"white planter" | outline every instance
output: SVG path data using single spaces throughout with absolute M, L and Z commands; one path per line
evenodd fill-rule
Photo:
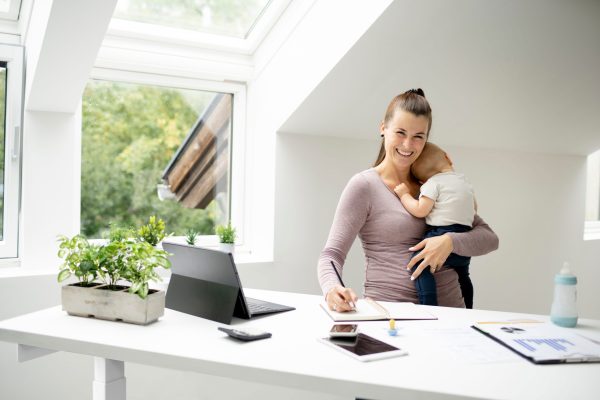
M 117 291 L 105 289 L 106 285 L 99 285 L 91 287 L 82 287 L 77 284 L 63 285 L 61 293 L 63 310 L 72 315 L 86 317 L 92 317 L 105 320 L 120 321 L 144 325 L 152 322 L 164 315 L 165 301 L 165 291 L 159 290 L 151 290 L 145 300 L 135 294 L 128 293 L 127 288 Z
M 219 243 L 219 250 L 230 253 L 233 255 L 235 250 L 235 244 L 231 243 Z

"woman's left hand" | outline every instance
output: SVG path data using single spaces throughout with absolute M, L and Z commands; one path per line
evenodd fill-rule
M 429 266 L 432 273 L 443 266 L 444 263 L 453 250 L 453 243 L 450 235 L 445 234 L 443 235 L 424 239 L 416 245 L 408 249 L 414 251 L 423 250 L 413 257 L 407 265 L 407 269 L 410 270 L 421 260 L 423 260 L 412 274 L 411 281 L 417 278 L 425 268 Z

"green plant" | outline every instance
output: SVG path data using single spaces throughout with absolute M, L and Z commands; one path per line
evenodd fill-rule
M 199 233 L 194 229 L 189 229 L 186 233 L 185 237 L 186 243 L 193 246 Z
M 157 220 L 156 216 L 150 216 L 148 224 L 142 226 L 138 229 L 137 234 L 139 239 L 148 243 L 152 246 L 156 246 L 159 242 L 163 240 L 166 235 L 165 232 L 165 224 L 163 220 L 159 218 Z
M 92 245 L 81 235 L 77 235 L 70 239 L 64 235 L 59 237 L 59 246 L 58 257 L 65 260 L 60 266 L 60 270 L 57 279 L 60 283 L 74 274 L 78 279 L 81 286 L 88 286 L 97 278 L 99 271 L 98 257 L 99 247 Z
M 216 234 L 219 236 L 219 239 L 221 243 L 228 243 L 233 244 L 235 241 L 236 235 L 236 231 L 234 227 L 232 227 L 231 222 L 227 222 L 229 223 L 226 225 L 218 225 L 215 229 Z
M 145 298 L 148 294 L 150 281 L 160 282 L 161 278 L 155 271 L 156 268 L 161 267 L 166 269 L 170 269 L 170 262 L 168 258 L 169 253 L 163 250 L 157 249 L 146 242 L 134 242 L 129 247 L 129 256 L 126 260 L 126 265 L 124 278 L 132 284 L 128 291 L 131 293 L 137 293 L 141 298 Z
M 59 257 L 65 259 L 58 276 L 59 283 L 73 274 L 77 276 L 82 286 L 88 286 L 99 277 L 112 290 L 117 288 L 118 281 L 123 280 L 130 283 L 129 292 L 136 294 L 142 298 L 146 298 L 149 293 L 149 281 L 160 281 L 160 277 L 154 269 L 161 267 L 166 269 L 170 268 L 169 253 L 163 250 L 157 249 L 147 238 L 164 238 L 164 222 L 151 218 L 149 224 L 137 230 L 111 226 L 108 242 L 101 246 L 91 245 L 82 235 L 77 235 L 70 239 L 65 236 L 59 237 Z

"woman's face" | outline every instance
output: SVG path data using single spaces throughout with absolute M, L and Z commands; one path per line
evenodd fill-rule
M 418 158 L 422 151 L 427 140 L 428 120 L 427 116 L 420 116 L 401 110 L 397 110 L 392 119 L 388 122 L 387 126 L 383 122 L 381 128 L 381 133 L 384 135 L 386 156 L 384 161 L 392 163 L 396 168 L 401 169 L 409 168 L 412 163 Z

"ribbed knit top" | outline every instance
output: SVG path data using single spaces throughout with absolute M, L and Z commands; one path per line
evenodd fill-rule
M 347 254 L 357 235 L 361 240 L 365 258 L 365 281 L 363 295 L 377 300 L 390 301 L 407 301 L 418 303 L 415 285 L 410 279 L 410 271 L 405 269 L 414 252 L 407 249 L 422 240 L 426 227 L 424 219 L 414 217 L 406 211 L 399 199 L 385 184 L 375 169 L 371 168 L 355 175 L 351 178 L 341 195 L 326 245 L 321 253 L 318 264 L 318 279 L 324 295 L 339 282 L 331 265 L 332 260 L 338 268 L 343 267 Z M 465 256 L 474 256 L 483 255 L 498 248 L 498 238 L 488 225 L 477 215 L 471 231 L 463 233 L 451 233 L 454 247 L 454 253 Z M 444 268 L 435 273 L 439 306 L 464 307 L 456 271 Z

